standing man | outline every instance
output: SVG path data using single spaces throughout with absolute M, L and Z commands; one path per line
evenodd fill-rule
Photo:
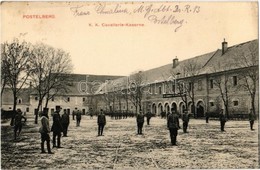
M 16 140 L 17 136 L 21 136 L 20 135 L 22 128 L 22 124 L 23 126 L 22 121 L 23 118 L 25 123 L 27 119 L 22 115 L 22 113 L 21 109 L 17 109 L 16 114 L 14 118 L 14 140 Z M 18 130 L 18 134 L 17 133 Z
M 150 125 L 150 120 L 152 116 L 152 113 L 148 110 L 147 114 L 146 115 L 147 121 L 147 125 Z
M 46 153 L 44 148 L 44 144 L 46 140 L 47 146 L 48 154 L 53 154 L 53 152 L 51 152 L 50 143 L 50 135 L 49 137 L 50 130 L 49 121 L 47 113 L 47 110 L 43 110 L 43 112 L 41 116 L 41 125 L 39 131 L 41 135 L 41 153 Z
M 93 119 L 93 109 L 91 108 L 89 109 L 90 119 Z
M 187 133 L 187 131 L 189 120 L 189 115 L 187 110 L 184 110 L 184 113 L 182 117 L 183 125 L 183 132 L 186 133 Z
M 176 143 L 178 133 L 178 129 L 180 129 L 179 123 L 179 119 L 177 113 L 173 111 L 175 110 L 173 109 L 171 109 L 171 112 L 167 118 L 167 126 L 170 132 L 171 144 L 174 146 L 178 145 Z
M 226 120 L 225 113 L 224 115 L 224 111 L 225 110 L 221 109 L 219 114 L 219 118 L 221 126 L 221 130 L 222 132 L 225 131 L 224 128 Z
M 97 121 L 98 125 L 98 136 L 102 136 L 103 135 L 103 131 L 104 127 L 106 124 L 106 118 L 104 114 L 102 108 L 100 111 L 100 115 L 99 113 Z
M 137 113 L 137 119 L 136 117 L 138 131 L 138 135 L 142 135 L 142 130 L 144 122 L 144 116 L 141 110 L 140 110 L 138 115 Z
M 81 111 L 78 109 L 76 113 L 76 126 L 80 126 L 81 116 Z
M 53 147 L 61 148 L 60 143 L 61 143 L 60 139 L 61 141 L 61 133 L 63 130 L 63 128 L 61 122 L 61 117 L 59 113 L 60 113 L 61 108 L 56 108 L 58 109 L 54 112 L 53 116 L 53 120 L 52 129 L 51 129 L 53 132 Z M 56 143 L 56 136 L 57 138 L 57 146 Z
M 207 111 L 205 117 L 206 115 L 206 123 L 209 123 L 209 113 Z
M 67 137 L 68 125 L 69 127 L 70 119 L 68 113 L 67 114 L 66 109 L 64 109 L 64 112 L 61 118 L 61 121 L 63 129 L 63 137 Z
M 73 120 L 75 120 L 75 116 L 77 112 L 77 106 L 74 111 L 73 109 L 72 116 Z
M 254 112 L 253 114 L 253 110 L 251 107 L 249 115 L 250 129 L 253 130 L 255 130 L 253 128 L 255 117 Z

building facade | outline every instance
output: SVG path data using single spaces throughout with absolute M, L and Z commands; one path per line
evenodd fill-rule
M 173 59 L 172 63 L 145 71 L 139 72 L 129 76 L 107 76 L 70 74 L 72 85 L 66 94 L 59 94 L 49 100 L 48 105 L 50 112 L 54 112 L 56 107 L 61 107 L 71 113 L 76 107 L 83 112 L 83 114 L 87 113 L 91 107 L 96 113 L 101 109 L 108 111 L 127 111 L 136 112 L 141 109 L 145 111 L 151 111 L 153 114 L 160 115 L 162 111 L 169 112 L 172 108 L 181 114 L 186 109 L 195 116 L 200 117 L 205 116 L 206 112 L 211 113 L 218 113 L 220 109 L 223 109 L 231 115 L 247 114 L 253 106 L 257 114 L 259 111 L 259 88 L 258 71 L 259 67 L 258 60 L 258 39 L 228 47 L 228 43 L 224 41 L 221 45 L 221 49 L 185 60 L 179 61 L 177 57 Z M 27 92 L 26 99 L 19 98 L 17 108 L 21 108 L 22 110 L 34 113 L 38 103 L 38 98 L 37 93 L 33 92 L 23 91 Z M 6 91 L 3 95 L 2 108 L 8 110 L 12 110 L 12 100 L 10 91 Z

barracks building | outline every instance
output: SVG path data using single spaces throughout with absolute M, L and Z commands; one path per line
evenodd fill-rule
M 96 113 L 101 109 L 108 111 L 128 111 L 135 112 L 140 109 L 151 112 L 154 114 L 159 115 L 162 111 L 169 112 L 172 108 L 182 114 L 184 109 L 188 109 L 189 112 L 199 117 L 205 116 L 205 112 L 214 113 L 218 113 L 220 109 L 228 109 L 230 115 L 243 114 L 247 114 L 252 106 L 252 98 L 256 112 L 259 113 L 259 88 L 258 71 L 259 67 L 258 62 L 258 40 L 254 40 L 228 47 L 228 43 L 224 40 L 220 45 L 220 49 L 185 60 L 179 61 L 178 57 L 174 57 L 171 63 L 159 67 L 144 71 L 139 72 L 129 76 L 106 76 L 71 74 L 73 85 L 67 94 L 60 94 L 54 97 L 49 103 L 48 107 L 51 112 L 59 105 L 70 113 L 76 107 L 87 114 L 91 107 Z M 24 111 L 33 113 L 37 106 L 37 94 L 23 90 L 26 95 L 21 94 L 18 98 L 17 108 L 21 108 Z M 12 110 L 12 96 L 8 90 L 3 95 L 2 108 L 8 110 Z M 137 96 L 141 98 L 141 106 L 137 108 L 133 101 L 134 97 L 133 94 L 138 92 L 142 94 Z M 141 87 L 141 91 L 137 87 Z

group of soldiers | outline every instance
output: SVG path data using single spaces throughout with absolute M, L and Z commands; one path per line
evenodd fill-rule
M 41 115 L 40 126 L 39 131 L 41 135 L 41 153 L 46 153 L 44 145 L 46 141 L 48 153 L 52 155 L 50 144 L 50 132 L 53 132 L 53 137 L 52 139 L 53 147 L 61 148 L 61 136 L 63 132 L 63 137 L 67 137 L 68 128 L 70 123 L 70 117 L 68 113 L 67 113 L 65 109 L 62 115 L 60 115 L 61 108 L 57 108 L 55 112 L 51 115 L 53 119 L 51 129 L 49 123 L 48 110 L 44 108 L 42 113 L 41 111 Z M 166 115 L 167 121 L 167 126 L 169 130 L 170 134 L 171 144 L 176 146 L 177 135 L 180 128 L 179 118 L 181 117 L 183 124 L 183 132 L 188 134 L 187 130 L 189 122 L 189 115 L 187 110 L 184 110 L 184 112 L 181 116 L 172 108 L 171 112 Z M 11 122 L 11 125 L 14 126 L 14 139 L 16 140 L 17 136 L 19 136 L 21 132 L 23 123 L 22 122 L 23 118 L 25 123 L 26 117 L 22 115 L 22 111 L 18 108 L 14 117 Z M 154 115 L 149 111 L 144 115 L 141 109 L 136 116 L 137 130 L 137 135 L 142 135 L 143 133 L 142 131 L 145 120 L 145 116 L 147 119 L 147 125 L 150 125 L 150 120 Z M 101 109 L 97 117 L 98 131 L 98 136 L 103 136 L 103 131 L 106 124 L 106 115 L 108 115 L 115 119 L 120 119 L 113 116 L 109 112 L 105 112 Z M 219 114 L 220 126 L 220 130 L 225 131 L 224 129 L 227 119 L 224 113 L 223 109 L 221 109 Z M 80 126 L 81 116 L 82 113 L 76 107 L 72 114 L 72 118 L 74 121 L 76 116 L 76 126 Z M 253 130 L 254 121 L 256 120 L 256 115 L 253 114 L 253 109 L 251 109 L 249 115 L 250 129 Z M 207 124 L 210 116 L 206 116 L 206 122 Z M 94 115 L 90 113 L 91 119 Z M 125 117 L 122 116 L 121 119 Z

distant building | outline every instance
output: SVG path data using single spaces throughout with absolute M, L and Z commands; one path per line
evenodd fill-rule
M 225 41 L 222 44 L 222 48 L 212 52 L 181 61 L 178 61 L 178 57 L 174 58 L 172 63 L 156 68 L 141 72 L 142 80 L 143 81 L 142 86 L 144 92 L 142 98 L 142 110 L 149 110 L 153 113 L 158 115 L 163 111 L 169 112 L 173 107 L 178 113 L 183 113 L 183 110 L 186 109 L 186 105 L 182 97 L 187 97 L 187 105 L 189 112 L 194 114 L 199 117 L 204 116 L 206 112 L 214 113 L 218 113 L 220 109 L 225 109 L 220 90 L 217 84 L 221 79 L 221 88 L 223 94 L 226 87 L 228 94 L 228 108 L 231 115 L 238 114 L 247 114 L 251 107 L 251 100 L 250 95 L 247 89 L 243 86 L 247 83 L 243 80 L 246 72 L 254 70 L 258 79 L 258 40 L 255 40 L 228 47 Z M 112 82 L 107 84 L 103 89 L 108 89 L 104 96 L 112 95 L 118 89 L 124 91 L 123 89 L 130 91 L 130 84 L 135 81 L 130 76 L 117 79 Z M 118 100 L 110 101 L 110 110 L 127 110 L 126 101 L 122 99 L 121 101 Z M 257 78 L 256 83 L 256 88 L 255 101 L 256 113 L 260 112 L 258 104 L 259 100 L 259 82 Z M 136 111 L 133 104 L 129 99 L 128 106 L 128 110 Z M 99 107 L 107 110 L 109 106 L 105 103 L 100 103 Z M 192 101 L 190 97 L 192 90 L 193 89 L 194 108 L 192 106 Z M 114 96 L 118 97 L 117 92 Z M 252 85 L 253 82 L 248 82 Z

